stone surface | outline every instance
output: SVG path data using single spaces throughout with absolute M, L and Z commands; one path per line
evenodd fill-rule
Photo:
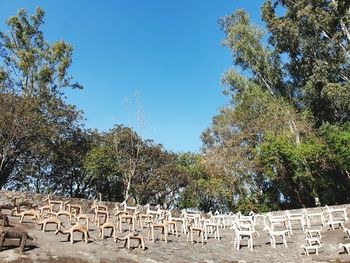
M 27 241 L 28 246 L 23 254 L 18 253 L 18 240 L 7 240 L 0 254 L 0 262 L 22 262 L 26 263 L 39 262 L 47 262 L 100 263 L 123 262 L 129 263 L 140 262 L 147 262 L 151 263 L 162 262 L 238 262 L 242 263 L 251 262 L 350 262 L 350 256 L 337 248 L 339 243 L 350 243 L 350 239 L 346 238 L 344 232 L 340 229 L 333 231 L 329 230 L 325 227 L 322 232 L 322 239 L 323 245 L 318 256 L 316 255 L 305 256 L 301 247 L 305 242 L 305 234 L 298 228 L 298 224 L 294 224 L 293 235 L 287 238 L 288 248 L 283 247 L 282 240 L 277 239 L 277 246 L 275 250 L 270 245 L 268 235 L 262 231 L 262 222 L 258 223 L 257 230 L 261 236 L 254 236 L 254 251 L 250 251 L 243 240 L 243 245 L 239 251 L 233 248 L 234 235 L 231 229 L 220 229 L 222 240 L 216 240 L 212 237 L 203 245 L 199 243 L 190 244 L 186 242 L 186 237 L 183 233 L 178 237 L 170 235 L 168 244 L 159 240 L 159 230 L 155 234 L 158 239 L 154 242 L 146 241 L 146 251 L 136 248 L 137 243 L 132 241 L 133 248 L 129 250 L 123 248 L 124 242 L 120 241 L 115 244 L 111 238 L 103 240 L 98 239 L 96 226 L 92 226 L 90 241 L 87 244 L 78 240 L 80 235 L 76 235 L 74 245 L 67 242 L 67 236 L 55 235 L 53 231 L 43 233 L 35 222 L 28 219 L 27 223 L 19 224 L 19 217 L 10 217 L 11 228 L 25 230 L 33 237 L 35 241 Z M 32 201 L 40 205 L 44 205 L 43 200 L 48 196 L 42 195 L 0 191 L 0 203 L 8 203 L 15 196 Z M 82 204 L 84 212 L 90 210 L 93 200 L 71 199 L 71 204 Z M 147 232 L 144 228 L 140 233 L 147 238 Z M 106 202 L 112 209 L 116 204 Z M 320 211 L 320 207 L 308 210 Z M 118 233 L 119 236 L 124 236 L 126 233 Z M 349 221 L 346 226 L 350 227 Z

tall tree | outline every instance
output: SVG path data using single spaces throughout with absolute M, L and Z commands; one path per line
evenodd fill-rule
M 1 103 L 0 107 L 4 120 L 0 122 L 0 187 L 4 186 L 18 169 L 17 165 L 23 162 L 22 158 L 27 158 L 35 149 L 39 149 L 38 144 L 46 144 L 68 123 L 77 126 L 81 114 L 76 111 L 74 106 L 64 103 L 63 87 L 81 88 L 80 84 L 72 82 L 72 77 L 67 74 L 72 61 L 72 47 L 63 41 L 54 42 L 50 44 L 46 41 L 40 28 L 43 23 L 44 13 L 39 7 L 33 15 L 29 17 L 24 9 L 19 10 L 17 15 L 9 18 L 6 22 L 9 32 L 0 32 L 0 87 Z
M 269 42 L 279 54 L 285 54 L 285 61 L 283 68 L 285 75 L 283 82 L 293 91 L 292 95 L 298 108 L 309 110 L 313 115 L 317 128 L 325 122 L 338 123 L 349 121 L 350 105 L 350 95 L 348 91 L 350 87 L 349 75 L 350 47 L 349 29 L 350 23 L 350 2 L 334 0 L 299 1 L 289 0 L 285 1 L 278 0 L 272 1 L 268 0 L 262 7 L 262 18 L 266 23 L 270 34 Z M 278 9 L 284 10 L 283 14 L 279 15 Z
M 324 191 L 325 187 L 332 179 L 329 149 L 321 137 L 317 129 L 325 122 L 342 123 L 348 120 L 350 106 L 349 80 L 348 39 L 349 3 L 322 0 L 310 1 L 266 1 L 262 7 L 263 18 L 269 31 L 269 36 L 260 28 L 250 23 L 249 17 L 244 10 L 239 10 L 219 20 L 226 36 L 222 44 L 231 50 L 234 67 L 225 73 L 223 83 L 229 87 L 223 92 L 231 97 L 231 105 L 222 109 L 218 115 L 214 117 L 212 126 L 204 132 L 202 136 L 206 158 L 222 167 L 227 176 L 235 179 L 237 187 L 235 194 L 242 200 L 248 198 L 250 203 L 265 204 L 271 208 L 296 207 L 314 205 Z M 322 198 L 323 202 L 339 202 L 341 198 Z M 346 178 L 338 177 L 346 185 L 350 185 Z M 348 186 L 339 189 L 345 193 Z M 237 199 L 236 204 L 243 204 Z

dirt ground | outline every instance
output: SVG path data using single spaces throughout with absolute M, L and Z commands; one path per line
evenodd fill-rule
M 295 224 L 292 236 L 287 238 L 288 248 L 283 247 L 282 240 L 277 240 L 277 249 L 271 248 L 268 235 L 262 231 L 262 224 L 258 224 L 257 229 L 260 235 L 254 237 L 254 252 L 248 249 L 245 241 L 239 251 L 233 247 L 233 231 L 229 229 L 221 229 L 221 240 L 215 240 L 212 235 L 204 245 L 200 243 L 191 244 L 186 242 L 186 235 L 182 234 L 178 237 L 170 234 L 168 243 L 159 240 L 159 233 L 157 232 L 158 239 L 154 242 L 148 241 L 146 229 L 140 230 L 146 241 L 146 250 L 137 249 L 137 243 L 132 243 L 133 248 L 129 250 L 123 248 L 124 242 L 120 241 L 114 243 L 112 238 L 107 238 L 103 240 L 97 239 L 97 232 L 96 227 L 92 226 L 91 235 L 87 244 L 80 240 L 81 236 L 77 234 L 73 245 L 67 241 L 67 236 L 54 234 L 54 225 L 49 226 L 50 232 L 40 232 L 40 226 L 28 217 L 25 223 L 19 224 L 19 217 L 10 217 L 11 229 L 25 229 L 34 240 L 28 241 L 25 251 L 21 254 L 18 250 L 18 240 L 6 240 L 3 249 L 0 253 L 0 262 L 17 262 L 30 263 L 38 262 L 47 263 L 51 262 L 60 263 L 66 262 L 79 263 L 100 263 L 123 262 L 127 263 L 142 262 L 154 263 L 161 262 L 246 262 L 350 262 L 350 256 L 338 248 L 339 243 L 350 243 L 344 232 L 340 229 L 332 231 L 325 227 L 322 232 L 322 239 L 323 245 L 318 255 L 305 256 L 301 247 L 305 242 L 305 235 Z M 126 232 L 117 234 L 123 236 Z M 108 229 L 106 234 L 110 234 Z

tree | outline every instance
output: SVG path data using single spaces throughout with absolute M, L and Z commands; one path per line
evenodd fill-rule
M 18 165 L 21 159 L 30 153 L 31 142 L 35 141 L 46 130 L 42 125 L 42 117 L 37 112 L 37 99 L 35 98 L 25 99 L 12 93 L 0 93 L 0 172 L 0 186 L 3 186 L 14 178 L 11 177 L 19 173 Z
M 140 158 L 139 167 L 135 175 L 131 189 L 131 194 L 136 202 L 141 204 L 154 203 L 161 204 L 168 208 L 171 207 L 177 206 L 177 198 L 182 189 L 188 184 L 189 180 L 188 174 L 184 172 L 180 163 L 179 156 L 171 152 L 165 150 L 162 145 L 158 144 L 151 140 L 145 140 L 140 152 Z
M 87 131 L 78 127 L 68 125 L 65 130 L 60 132 L 51 142 L 48 149 L 51 153 L 49 156 L 50 172 L 46 179 L 48 192 L 58 192 L 62 195 L 81 198 L 86 197 L 90 197 L 91 183 L 88 179 L 83 166 L 86 156 L 95 143 L 96 135 L 93 131 Z
M 244 10 L 239 10 L 219 20 L 226 37 L 222 43 L 232 51 L 234 67 L 226 72 L 222 82 L 229 87 L 223 92 L 231 97 L 231 105 L 221 109 L 220 113 L 214 117 L 212 125 L 202 135 L 205 156 L 213 164 L 219 165 L 227 178 L 233 178 L 236 183 L 233 196 L 239 196 L 235 204 L 261 205 L 273 208 L 287 208 L 314 205 L 318 197 L 323 202 L 338 202 L 342 199 L 336 197 L 334 187 L 328 188 L 333 190 L 332 197 L 320 198 L 325 188 L 333 179 L 337 178 L 337 184 L 344 183 L 347 179 L 341 176 L 333 177 L 329 176 L 337 170 L 331 163 L 329 147 L 321 136 L 318 129 L 326 122 L 337 124 L 347 121 L 349 114 L 349 88 L 348 75 L 349 71 L 348 48 L 349 3 L 342 3 L 334 1 L 266 1 L 262 7 L 262 16 L 269 30 L 266 44 L 264 31 L 249 22 L 249 17 Z M 338 187 L 345 195 L 346 188 Z M 283 14 L 277 17 L 277 10 L 280 6 L 279 12 Z
M 109 134 L 110 139 L 109 140 L 112 144 L 117 157 L 115 160 L 117 164 L 120 168 L 123 174 L 124 190 L 124 196 L 126 202 L 129 198 L 131 183 L 137 171 L 138 166 L 140 162 L 140 151 L 143 146 L 142 138 L 135 132 L 131 128 L 125 127 L 122 125 L 118 125 L 113 128 Z
M 309 1 L 305 0 L 297 1 L 288 0 L 284 1 L 278 0 L 274 1 L 266 1 L 262 7 L 262 17 L 265 22 L 270 33 L 269 40 L 270 45 L 280 54 L 284 54 L 286 58 L 283 67 L 285 76 L 283 82 L 293 92 L 291 96 L 295 101 L 296 107 L 310 111 L 313 115 L 316 127 L 322 126 L 323 122 L 338 123 L 349 121 L 350 106 L 349 79 L 349 45 L 350 5 L 349 1 L 325 0 Z M 284 11 L 282 15 L 277 15 L 277 8 L 282 8 Z
M 124 187 L 123 174 L 121 168 L 116 161 L 119 158 L 118 154 L 114 151 L 113 143 L 110 139 L 109 134 L 101 134 L 97 133 L 95 142 L 84 158 L 83 165 L 85 177 L 80 182 L 87 186 L 90 194 L 89 197 L 97 197 L 99 192 L 105 200 L 114 201 L 118 201 L 120 202 L 124 200 Z
M 78 83 L 71 83 L 72 77 L 66 73 L 72 61 L 72 47 L 63 41 L 60 41 L 50 44 L 45 41 L 42 31 L 40 31 L 40 27 L 43 23 L 44 13 L 42 9 L 38 8 L 35 13 L 29 19 L 25 9 L 19 9 L 17 16 L 10 17 L 6 22 L 9 29 L 8 33 L 1 32 L 0 37 L 1 57 L 3 64 L 1 68 L 1 87 L 3 92 L 5 91 L 32 97 L 37 96 L 43 99 L 54 98 L 59 95 L 62 95 L 62 88 L 68 87 L 72 87 L 76 88 L 81 87 Z
M 316 137 L 311 135 L 306 138 L 297 146 L 285 136 L 271 136 L 268 134 L 261 146 L 260 151 L 260 162 L 263 167 L 262 170 L 269 180 L 269 185 L 265 190 L 267 193 L 272 185 L 273 191 L 277 186 L 279 196 L 275 196 L 275 200 L 270 200 L 277 204 L 280 203 L 280 207 L 286 209 L 293 208 L 301 206 L 306 207 L 314 206 L 315 202 L 314 197 L 322 196 L 324 192 L 320 190 L 322 183 L 320 179 L 324 177 L 324 173 L 328 168 L 328 150 L 323 141 Z
M 72 47 L 63 41 L 55 42 L 51 44 L 45 41 L 43 34 L 40 28 L 43 23 L 44 13 L 42 9 L 38 8 L 35 14 L 29 17 L 24 9 L 19 10 L 17 15 L 9 18 L 6 22 L 9 32 L 0 32 L 0 60 L 2 64 L 0 68 L 0 107 L 2 114 L 0 125 L 0 188 L 10 182 L 11 176 L 18 174 L 20 170 L 18 165 L 26 163 L 25 158 L 29 158 L 34 152 L 50 144 L 53 137 L 69 125 L 79 126 L 80 114 L 73 105 L 67 105 L 64 101 L 63 87 L 81 88 L 80 84 L 72 82 L 72 77 L 67 74 L 72 61 Z
M 262 45 L 263 32 L 259 28 L 250 25 L 248 15 L 242 10 L 238 10 L 233 14 L 220 20 L 224 31 L 227 36 L 223 43 L 232 50 L 235 65 L 241 67 L 249 77 L 244 76 L 232 69 L 226 72 L 222 82 L 230 87 L 224 93 L 232 96 L 232 106 L 223 108 L 218 116 L 214 117 L 213 124 L 202 136 L 205 146 L 205 153 L 222 166 L 227 177 L 233 177 L 236 184 L 236 193 L 241 199 L 248 195 L 261 196 L 265 180 L 261 180 L 261 166 L 259 158 L 261 144 L 266 134 L 271 133 L 275 135 L 283 134 L 288 136 L 296 146 L 300 144 L 301 136 L 309 132 L 311 128 L 306 119 L 298 114 L 289 103 L 288 96 L 289 90 L 283 85 L 282 78 L 281 63 L 278 53 L 269 50 Z
M 286 86 L 293 87 L 295 106 L 300 112 L 312 115 L 312 124 L 316 129 L 316 135 L 319 139 L 328 141 L 328 148 L 322 163 L 327 163 L 327 169 L 322 169 L 315 167 L 314 173 L 318 174 L 318 181 L 324 182 L 317 187 L 323 195 L 327 192 L 327 198 L 321 198 L 324 202 L 338 203 L 343 201 L 336 192 L 346 193 L 349 182 L 345 172 L 347 166 L 339 167 L 334 166 L 331 156 L 334 150 L 329 142 L 329 137 L 319 138 L 328 134 L 322 133 L 322 126 L 330 124 L 338 126 L 349 121 L 350 106 L 349 79 L 349 43 L 350 2 L 333 0 L 303 1 L 266 1 L 262 7 L 262 17 L 265 22 L 270 33 L 269 44 L 280 54 L 284 54 L 285 58 L 283 70 L 285 76 L 283 80 Z M 281 15 L 277 15 L 277 8 L 285 9 Z M 324 149 L 323 145 L 320 149 Z
M 179 208 L 196 208 L 208 212 L 211 210 L 227 210 L 227 207 L 224 206 L 231 202 L 230 201 L 232 191 L 231 187 L 232 185 L 229 179 L 224 177 L 217 168 L 221 167 L 210 165 L 205 158 L 199 154 L 187 153 L 179 154 L 178 161 L 178 166 L 184 178 L 187 178 L 186 185 L 179 193 Z
M 185 186 L 187 177 L 178 166 L 178 160 L 176 155 L 163 149 L 162 145 L 157 144 L 150 140 L 144 140 L 140 137 L 131 128 L 120 125 L 116 125 L 114 128 L 105 133 L 100 134 L 94 145 L 89 151 L 86 156 L 84 162 L 85 177 L 84 181 L 88 181 L 92 190 L 95 191 L 95 196 L 100 192 L 105 199 L 112 201 L 118 201 L 129 200 L 129 196 L 136 204 L 157 203 L 161 203 L 169 207 L 176 205 L 176 196 L 180 190 Z

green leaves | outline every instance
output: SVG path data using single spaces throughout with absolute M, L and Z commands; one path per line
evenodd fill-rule
M 325 125 L 321 128 L 321 132 L 330 148 L 332 154 L 332 158 L 345 172 L 350 170 L 350 123 L 346 123 L 340 126 L 332 125 Z
M 225 72 L 222 83 L 227 87 L 223 93 L 231 97 L 230 105 L 222 108 L 219 114 L 213 118 L 212 125 L 202 135 L 206 160 L 217 165 L 227 178 L 234 178 L 232 187 L 234 196 L 240 196 L 234 202 L 238 207 L 269 206 L 275 208 L 297 207 L 314 204 L 313 198 L 326 192 L 325 197 L 321 197 L 322 202 L 335 202 L 342 200 L 331 191 L 341 191 L 345 195 L 348 183 L 344 184 L 344 180 L 339 169 L 347 171 L 345 145 L 341 146 L 344 141 L 340 142 L 340 133 L 335 134 L 327 129 L 320 133 L 317 129 L 327 122 L 337 125 L 348 121 L 350 114 L 349 79 L 349 46 L 350 42 L 349 25 L 349 2 L 317 0 L 319 1 L 266 0 L 262 6 L 262 19 L 266 22 L 268 33 L 250 23 L 248 14 L 243 10 L 237 10 L 232 14 L 222 18 L 219 22 L 225 34 L 223 45 L 229 48 L 232 53 L 233 67 Z
M 27 12 L 23 9 L 18 12 L 17 16 L 11 17 L 7 22 L 9 29 L 9 33 L 0 33 L 0 44 L 3 48 L 3 52 L 0 53 L 1 58 L 6 62 L 7 77 L 12 80 L 12 89 L 19 94 L 23 93 L 32 96 L 39 96 L 43 89 L 48 90 L 44 93 L 56 96 L 63 94 L 58 90 L 65 87 L 72 87 L 71 78 L 67 73 L 72 61 L 72 47 L 63 41 L 58 41 L 50 44 L 45 41 L 40 27 L 43 23 L 43 19 L 44 13 L 41 9 L 37 9 L 35 14 L 28 18 Z
M 96 134 L 96 142 L 85 156 L 83 165 L 85 174 L 84 181 L 88 182 L 92 195 L 97 195 L 97 192 L 101 193 L 103 197 L 109 200 L 120 201 L 125 200 L 127 193 L 137 203 L 144 204 L 152 202 L 161 203 L 168 205 L 177 205 L 175 196 L 179 194 L 179 191 L 187 184 L 189 173 L 195 170 L 190 159 L 185 156 L 178 157 L 176 154 L 166 151 L 161 145 L 157 144 L 151 140 L 144 140 L 134 131 L 130 128 L 122 125 L 117 125 L 107 132 Z M 125 191 L 129 186 L 129 192 Z
M 71 174 L 71 178 L 77 178 L 81 175 L 79 169 L 70 162 L 74 160 L 79 163 L 76 156 L 82 153 L 70 148 L 73 144 L 70 139 L 80 137 L 73 135 L 78 133 L 81 119 L 81 113 L 76 108 L 66 104 L 64 100 L 62 88 L 69 87 L 81 87 L 76 83 L 72 83 L 72 77 L 67 74 L 72 60 L 72 47 L 63 41 L 59 41 L 52 44 L 47 43 L 40 28 L 44 20 L 44 11 L 39 8 L 29 18 L 25 9 L 19 10 L 16 16 L 11 17 L 5 22 L 8 26 L 8 32 L 0 32 L 0 59 L 3 63 L 0 67 L 0 114 L 5 118 L 0 123 L 0 163 L 4 164 L 0 169 L 0 186 L 3 187 L 7 183 L 11 185 L 32 185 L 37 192 L 42 190 L 43 174 L 49 175 L 55 178 L 55 183 L 50 185 L 60 189 L 68 189 L 69 194 L 73 195 L 77 185 L 74 179 L 68 180 L 66 184 L 59 179 L 60 175 L 66 179 L 64 172 Z M 69 149 L 72 155 L 61 155 L 62 148 Z M 57 163 L 57 156 L 63 157 L 61 161 Z M 57 141 L 61 143 L 60 147 L 56 146 Z M 51 178 L 45 178 L 48 183 Z
M 186 153 L 179 156 L 179 165 L 187 177 L 187 186 L 180 192 L 179 207 L 182 208 L 198 208 L 207 212 L 211 210 L 221 209 L 225 209 L 224 204 L 230 202 L 232 190 L 229 188 L 233 185 L 214 167 L 210 167 L 210 165 L 205 158 L 197 154 Z
M 232 52 L 234 64 L 238 66 L 250 76 L 252 81 L 258 84 L 263 88 L 272 94 L 274 94 L 282 91 L 280 80 L 282 76 L 279 56 L 272 52 L 262 44 L 264 33 L 262 29 L 250 24 L 248 15 L 241 8 L 231 15 L 221 18 L 219 21 L 227 37 L 223 41 L 224 46 L 228 47 Z M 230 70 L 224 80 L 225 84 L 229 83 L 233 91 L 241 91 L 242 85 L 245 86 L 249 83 L 245 80 L 232 70 Z
M 349 11 L 350 3 L 346 1 L 297 1 L 276 1 L 266 1 L 262 7 L 262 16 L 270 32 L 269 42 L 275 50 L 286 57 L 283 67 L 286 75 L 287 85 L 293 90 L 291 94 L 298 108 L 312 113 L 317 127 L 321 126 L 323 122 L 342 123 L 348 120 L 349 112 L 349 96 L 341 90 L 348 90 L 349 80 L 349 52 L 348 23 L 350 15 Z M 284 8 L 285 12 L 281 15 L 277 16 L 277 8 Z

